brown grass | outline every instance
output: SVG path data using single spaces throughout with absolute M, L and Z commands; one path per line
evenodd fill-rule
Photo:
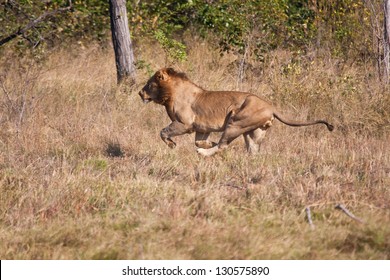
M 237 89 L 251 91 L 264 97 L 280 107 L 285 114 L 301 120 L 317 118 L 327 119 L 336 126 L 332 134 L 323 127 L 293 128 L 277 123 L 267 135 L 259 155 L 249 156 L 244 152 L 242 139 L 235 141 L 230 149 L 212 158 L 202 158 L 196 154 L 192 135 L 177 138 L 178 147 L 171 151 L 159 138 L 159 130 L 169 123 L 164 108 L 155 104 L 143 105 L 136 93 L 148 77 L 147 71 L 139 70 L 137 86 L 116 88 L 115 66 L 112 52 L 93 47 L 79 52 L 58 51 L 42 63 L 3 58 L 0 69 L 0 259 L 390 259 L 390 91 L 378 82 L 367 67 L 352 65 L 335 59 L 295 55 L 281 50 L 271 52 L 262 64 L 252 62 L 242 83 L 237 80 L 237 64 L 233 55 L 221 57 L 204 42 L 192 41 L 190 45 L 189 61 L 174 67 L 186 72 L 193 81 L 208 89 Z M 165 57 L 161 51 L 154 52 L 150 46 L 144 46 L 136 56 L 151 63 L 153 71 L 165 65 Z M 360 224 L 333 207 L 340 202 L 366 223 Z M 311 229 L 304 210 L 309 205 L 315 227 Z

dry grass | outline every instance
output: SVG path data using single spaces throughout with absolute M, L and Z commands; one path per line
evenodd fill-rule
M 243 84 L 237 81 L 237 67 L 232 56 L 221 57 L 204 42 L 190 42 L 189 61 L 175 67 L 186 72 L 197 84 L 210 89 L 234 89 L 247 90 L 266 97 L 296 119 L 324 118 L 335 124 L 336 130 L 330 134 L 324 127 L 292 128 L 276 123 L 267 136 L 258 156 L 246 156 L 241 139 L 236 141 L 229 150 L 213 158 L 202 158 L 196 154 L 192 135 L 177 138 L 178 148 L 170 151 L 159 138 L 159 130 L 169 123 L 164 108 L 154 104 L 143 105 L 136 93 L 147 77 L 146 71 L 139 71 L 139 81 L 135 87 L 117 89 L 113 53 L 92 47 L 76 55 L 65 51 L 50 56 L 45 63 L 37 64 L 28 61 L 2 60 L 0 72 L 0 259 L 390 259 L 390 93 L 373 78 L 369 70 L 330 59 L 293 56 L 290 52 L 274 51 L 261 66 L 254 63 L 247 70 Z M 151 68 L 155 69 L 164 66 L 165 58 L 161 52 L 154 53 L 150 47 L 144 47 L 137 55 L 146 61 L 152 61 Z M 366 222 L 361 225 L 333 207 L 340 202 Z M 308 224 L 304 209 L 311 206 L 314 229 Z

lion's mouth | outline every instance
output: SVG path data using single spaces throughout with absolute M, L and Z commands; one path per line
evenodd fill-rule
M 152 99 L 145 94 L 143 93 L 145 92 L 141 91 L 140 90 L 139 95 L 143 101 L 144 104 L 146 104 L 152 101 Z

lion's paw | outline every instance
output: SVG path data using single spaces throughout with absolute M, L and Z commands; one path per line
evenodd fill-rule
M 176 147 L 176 143 L 172 141 L 173 142 L 169 142 L 167 143 L 168 147 L 172 149 Z
M 206 149 L 202 148 L 198 148 L 197 151 L 197 153 L 203 156 L 207 157 L 211 156 L 215 154 L 218 148 L 219 147 L 213 147 L 215 148 Z

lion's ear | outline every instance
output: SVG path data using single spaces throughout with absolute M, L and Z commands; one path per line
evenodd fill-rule
M 167 70 L 166 69 L 163 69 L 159 70 L 156 74 L 156 78 L 161 81 L 167 81 L 169 78 L 169 74 Z

